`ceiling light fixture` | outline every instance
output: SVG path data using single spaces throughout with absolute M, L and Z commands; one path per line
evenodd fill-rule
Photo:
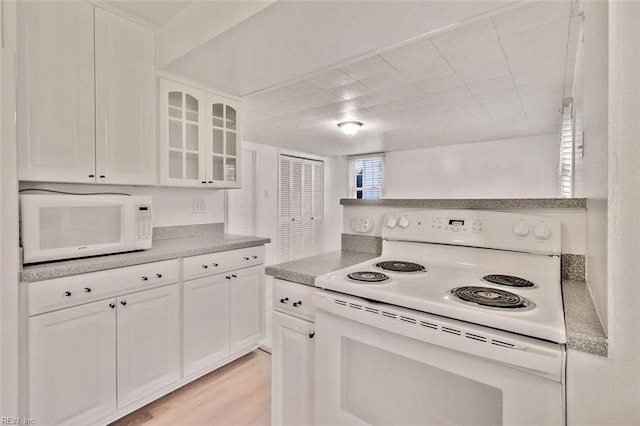
M 336 125 L 346 134 L 346 135 L 351 136 L 357 133 L 361 127 L 362 127 L 363 123 L 358 121 L 348 121 L 346 122 L 341 122 Z

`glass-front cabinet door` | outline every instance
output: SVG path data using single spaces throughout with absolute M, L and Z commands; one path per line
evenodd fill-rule
M 233 188 L 240 186 L 239 165 L 240 142 L 239 131 L 239 103 L 208 93 L 207 98 L 208 102 L 207 121 L 209 128 L 209 140 L 207 158 L 207 180 L 212 182 L 215 187 Z
M 207 185 L 205 157 L 206 147 L 203 125 L 206 102 L 206 96 L 204 92 L 167 80 L 160 80 L 159 88 L 160 114 L 160 181 L 162 185 L 175 186 L 191 186 L 202 187 Z
M 217 95 L 199 90 L 170 80 L 159 79 L 160 121 L 160 185 L 220 188 L 240 188 L 240 147 L 239 102 Z

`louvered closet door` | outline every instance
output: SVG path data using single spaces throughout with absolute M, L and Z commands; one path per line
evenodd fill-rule
M 314 161 L 312 169 L 313 171 L 312 199 L 312 239 L 314 243 L 312 254 L 318 254 L 323 251 L 323 186 L 323 163 Z
M 280 261 L 284 262 L 320 253 L 322 248 L 322 162 L 284 156 L 280 156 Z

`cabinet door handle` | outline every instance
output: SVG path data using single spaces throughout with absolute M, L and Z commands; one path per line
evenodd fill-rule
M 310 335 L 308 335 L 310 339 L 313 339 L 315 335 L 315 331 L 311 333 L 308 334 Z
M 205 184 L 206 184 L 206 181 L 203 181 L 200 183 Z
M 89 174 L 89 178 L 95 178 L 95 175 L 93 174 Z
M 69 291 L 65 291 L 64 294 L 64 296 L 69 297 L 71 296 L 71 292 Z
M 258 256 L 254 255 L 251 257 L 254 259 L 258 259 Z
M 213 181 L 208 181 L 208 183 L 212 184 L 213 183 L 215 182 Z
M 280 303 L 285 304 L 287 304 L 288 300 L 289 300 L 288 297 L 287 297 L 280 299 Z
M 203 264 L 202 267 L 203 269 L 207 269 L 208 267 L 208 265 Z
M 156 276 L 158 278 L 162 278 L 163 275 L 159 273 L 157 273 Z
M 244 257 L 245 262 L 246 261 L 250 260 L 250 258 L 248 257 Z
M 109 307 L 113 309 L 114 309 L 116 305 L 114 304 L 116 303 L 109 303 Z
M 294 302 L 293 305 L 294 307 L 298 307 L 303 303 L 300 301 L 296 302 Z
M 234 278 L 237 278 L 237 275 L 235 274 L 230 275 Z
M 99 178 L 104 179 L 105 177 L 105 175 L 99 175 Z
M 212 263 L 212 266 L 215 267 L 219 266 L 218 263 Z
M 148 277 L 146 276 L 142 276 L 141 279 L 143 281 L 147 281 L 148 279 Z
M 121 303 L 121 305 L 125 306 L 127 304 L 126 300 L 123 300 L 119 303 Z
M 225 278 L 230 280 L 231 278 L 231 276 L 226 276 Z
M 85 287 L 84 291 L 87 293 L 93 292 L 91 291 L 93 290 L 89 287 Z

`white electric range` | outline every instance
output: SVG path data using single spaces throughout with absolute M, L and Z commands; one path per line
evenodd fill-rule
M 316 320 L 316 424 L 424 424 L 449 422 L 455 424 L 564 424 L 565 331 L 560 272 L 561 228 L 559 221 L 549 218 L 500 212 L 430 210 L 395 213 L 386 216 L 382 231 L 383 247 L 381 257 L 315 278 L 315 286 L 323 289 L 315 293 Z M 451 406 L 450 395 L 455 395 L 456 404 Z

